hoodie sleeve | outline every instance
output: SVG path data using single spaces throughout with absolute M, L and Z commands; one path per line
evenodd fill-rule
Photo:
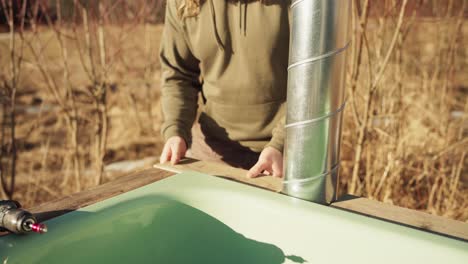
M 272 137 L 265 147 L 272 147 L 278 150 L 279 150 L 282 154 L 284 149 L 285 133 L 286 135 L 285 126 L 285 118 L 286 110 L 285 112 L 286 107 L 283 107 L 280 111 L 280 118 L 276 125 L 275 126 L 272 132 Z
M 198 103 L 198 92 L 201 90 L 199 62 L 194 56 L 190 50 L 182 24 L 182 20 L 177 15 L 176 1 L 167 1 L 165 23 L 161 42 L 160 53 L 160 57 L 162 77 L 162 83 L 161 102 L 164 121 L 161 130 L 163 136 L 165 140 L 173 136 L 181 136 L 189 145 L 191 141 L 191 128 L 196 118 Z

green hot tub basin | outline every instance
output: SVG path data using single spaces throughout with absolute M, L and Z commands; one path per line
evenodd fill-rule
M 0 239 L 0 263 L 42 263 L 46 264 L 61 263 L 162 263 L 166 264 L 193 263 L 231 263 L 250 264 L 309 263 L 465 263 L 468 259 L 468 243 L 359 215 L 304 201 L 226 180 L 192 172 L 186 172 L 146 186 L 48 221 L 49 233 L 43 235 L 9 236 Z

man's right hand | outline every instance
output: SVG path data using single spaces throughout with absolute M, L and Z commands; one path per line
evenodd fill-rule
M 187 145 L 185 141 L 182 137 L 178 136 L 173 136 L 168 139 L 164 146 L 162 153 L 160 157 L 160 163 L 171 162 L 172 166 L 178 163 L 185 155 L 187 150 Z

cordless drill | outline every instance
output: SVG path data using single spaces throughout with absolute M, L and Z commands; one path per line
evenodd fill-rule
M 38 223 L 35 217 L 30 213 L 22 209 L 20 204 L 16 201 L 8 200 L 0 200 L 0 232 L 8 231 L 13 233 L 20 234 L 25 234 L 30 232 L 34 232 L 42 234 L 48 231 L 46 225 Z

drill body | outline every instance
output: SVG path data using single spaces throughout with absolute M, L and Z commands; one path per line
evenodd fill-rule
M 7 231 L 18 234 L 25 234 L 31 232 L 44 233 L 48 231 L 45 225 L 37 223 L 36 218 L 30 213 L 22 209 L 20 204 L 18 202 L 10 200 L 0 200 L 0 231 Z

